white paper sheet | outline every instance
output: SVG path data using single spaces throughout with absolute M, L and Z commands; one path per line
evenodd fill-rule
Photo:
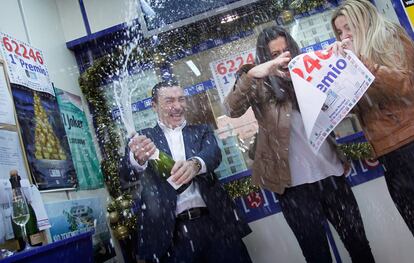
M 10 175 L 9 174 L 10 170 L 16 169 L 23 180 L 28 178 L 26 168 L 24 162 L 22 150 L 17 132 L 10 131 L 4 130 L 0 130 L 0 171 L 2 171 L 0 174 L 0 179 L 8 179 Z
M 16 124 L 14 116 L 14 108 L 12 100 L 12 97 L 9 91 L 6 80 L 4 69 L 2 65 L 0 63 L 0 123 L 7 124 L 15 125 Z
M 374 76 L 369 71 L 355 55 L 351 51 L 346 51 L 345 57 L 340 55 L 338 56 L 326 51 L 316 51 L 296 56 L 289 64 L 289 69 L 294 87 L 305 128 L 310 144 L 314 152 L 317 152 L 325 139 L 357 103 L 362 96 L 374 80 Z

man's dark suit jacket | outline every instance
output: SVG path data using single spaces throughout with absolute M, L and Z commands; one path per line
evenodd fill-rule
M 175 191 L 167 182 L 154 172 L 150 164 L 143 173 L 137 173 L 131 166 L 129 159 L 129 151 L 128 146 L 125 156 L 121 163 L 120 175 L 121 179 L 121 185 L 126 186 L 136 179 L 140 186 L 135 188 L 136 203 L 138 219 L 138 253 L 140 258 L 152 260 L 161 258 L 172 244 L 176 217 L 175 213 L 177 196 Z M 197 182 L 202 196 L 208 208 L 211 219 L 216 223 L 222 237 L 229 237 L 240 238 L 251 232 L 249 226 L 243 222 L 240 214 L 237 210 L 233 201 L 221 185 L 214 172 L 221 162 L 221 153 L 213 132 L 207 125 L 187 125 L 182 129 L 186 158 L 198 156 L 206 163 L 207 172 L 196 176 L 193 180 Z M 143 130 L 139 133 L 145 135 L 153 141 L 157 148 L 171 156 L 170 149 L 162 129 L 158 125 L 153 128 Z

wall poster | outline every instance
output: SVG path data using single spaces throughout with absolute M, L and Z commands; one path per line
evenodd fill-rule
M 94 230 L 93 240 L 94 256 L 94 262 L 104 262 L 115 256 L 115 251 L 110 241 L 111 236 L 106 221 L 106 212 L 104 206 L 105 200 L 95 197 L 94 198 L 90 198 L 57 202 L 45 204 L 46 210 L 52 227 L 50 229 L 51 236 L 53 241 L 56 241 L 71 237 L 89 231 Z
M 104 187 L 103 177 L 99 162 L 94 145 L 85 114 L 83 110 L 81 97 L 59 89 L 55 88 L 56 95 L 61 114 L 68 139 L 73 161 L 77 176 L 80 190 L 84 190 L 100 188 Z
M 76 173 L 73 164 L 64 126 L 60 117 L 59 110 L 53 87 L 49 77 L 47 67 L 43 58 L 43 53 L 37 49 L 4 33 L 0 33 L 0 50 L 6 62 L 15 109 L 19 124 L 23 142 L 26 154 L 33 179 L 39 190 L 46 190 L 76 188 L 77 184 Z

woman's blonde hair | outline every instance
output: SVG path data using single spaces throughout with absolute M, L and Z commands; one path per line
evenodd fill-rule
M 351 31 L 353 35 L 353 41 L 354 49 L 357 55 L 361 54 L 375 63 L 398 69 L 403 69 L 407 67 L 407 60 L 404 54 L 404 46 L 402 40 L 405 40 L 412 45 L 413 44 L 403 28 L 380 15 L 373 4 L 366 0 L 345 0 L 334 12 L 331 21 L 332 26 L 337 39 L 340 39 L 334 23 L 337 17 L 343 15 L 347 20 Z

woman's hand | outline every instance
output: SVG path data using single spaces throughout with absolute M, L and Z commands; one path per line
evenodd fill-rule
M 345 49 L 350 50 L 354 53 L 355 53 L 352 41 L 348 38 L 346 38 L 341 41 L 337 41 L 332 44 L 329 46 L 328 46 L 327 50 L 332 50 L 335 55 L 337 55 L 339 54 L 344 56 L 345 54 Z
M 287 51 L 275 58 L 267 62 L 261 64 L 254 67 L 250 70 L 248 72 L 248 76 L 251 78 L 263 78 L 269 76 L 274 76 L 283 77 L 281 78 L 289 77 L 288 66 L 289 61 L 290 63 L 291 57 L 290 53 L 291 52 Z

